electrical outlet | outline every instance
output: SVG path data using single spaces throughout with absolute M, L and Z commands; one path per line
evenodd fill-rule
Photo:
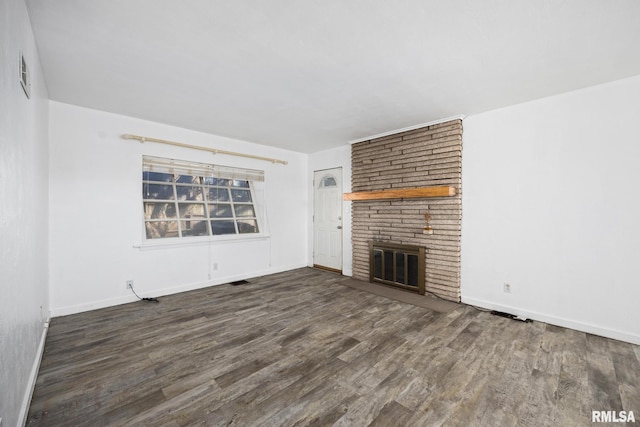
M 212 268 L 213 266 L 213 270 L 216 271 L 218 270 L 218 263 L 216 262 L 214 262 Z
M 508 283 L 504 283 L 504 292 L 507 293 L 511 293 L 511 285 Z
M 126 288 L 127 290 L 132 289 L 133 289 L 133 280 L 127 280 L 126 283 Z

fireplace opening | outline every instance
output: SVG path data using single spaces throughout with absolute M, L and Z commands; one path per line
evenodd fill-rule
M 410 245 L 406 245 L 377 241 L 369 241 L 369 255 L 370 259 L 369 268 L 369 278 L 370 282 L 376 282 L 399 287 L 417 292 L 423 296 L 425 293 L 425 251 L 424 247 Z

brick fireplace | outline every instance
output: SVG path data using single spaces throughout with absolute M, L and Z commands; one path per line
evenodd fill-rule
M 460 252 L 461 216 L 462 120 L 454 120 L 358 143 L 352 144 L 352 189 L 353 193 L 380 190 L 391 190 L 437 186 L 450 186 L 456 189 L 454 196 L 384 200 L 353 200 L 352 206 L 353 278 L 369 281 L 370 276 L 370 241 L 377 241 L 423 247 L 426 259 L 424 265 L 424 287 L 426 291 L 448 300 L 460 302 Z M 423 230 L 426 224 L 424 215 L 427 211 L 431 217 L 432 234 L 425 234 Z

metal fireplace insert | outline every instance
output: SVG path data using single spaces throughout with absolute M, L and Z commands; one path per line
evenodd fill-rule
M 369 281 L 381 283 L 415 291 L 422 295 L 425 295 L 425 247 L 399 244 L 379 241 L 369 241 L 369 254 L 370 258 L 369 267 Z

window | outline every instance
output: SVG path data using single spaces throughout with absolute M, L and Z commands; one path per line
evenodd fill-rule
M 325 175 L 321 180 L 319 186 L 319 188 L 335 187 L 337 186 L 337 183 L 336 178 L 330 175 Z
M 264 173 L 260 171 L 143 156 L 142 193 L 146 239 L 171 238 L 182 238 L 198 236 L 257 234 L 260 230 L 253 185 L 264 180 Z

